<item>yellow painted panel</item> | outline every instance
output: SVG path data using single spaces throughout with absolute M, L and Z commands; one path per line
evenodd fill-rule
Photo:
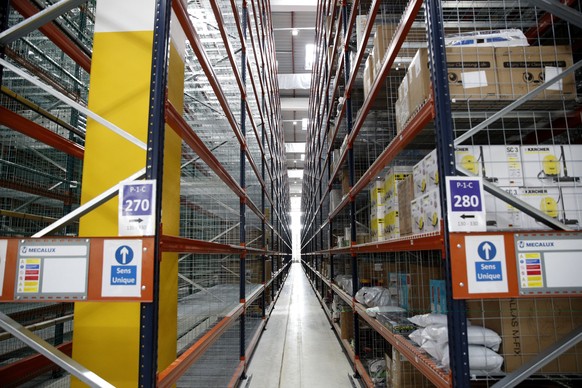
M 148 32 L 95 33 L 88 108 L 146 143 L 147 133 L 151 63 L 151 50 L 153 35 L 152 31 Z M 75 304 L 75 321 L 73 358 L 117 387 L 136 387 L 138 379 L 140 303 L 112 302 L 89 303 L 85 302 Z M 84 203 L 143 168 L 146 163 L 146 151 L 140 148 L 92 120 L 88 120 L 81 201 Z M 118 234 L 117 220 L 118 200 L 114 199 L 81 218 L 80 236 L 114 236 Z M 73 378 L 72 387 L 86 386 Z

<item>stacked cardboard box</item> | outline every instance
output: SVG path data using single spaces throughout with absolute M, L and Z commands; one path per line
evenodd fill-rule
M 529 46 L 527 47 L 504 47 L 495 49 L 496 65 L 499 81 L 499 99 L 514 100 L 533 90 L 548 80 L 559 74 L 573 64 L 572 50 L 570 46 Z M 542 100 L 563 99 L 570 100 L 576 98 L 576 88 L 574 74 L 572 74 L 552 85 L 538 95 L 533 99 Z
M 411 203 L 414 197 L 413 176 L 409 175 L 397 184 L 398 196 L 399 222 L 399 226 L 400 236 L 406 236 L 412 234 L 412 226 Z
M 412 234 L 440 231 L 441 216 L 440 199 L 440 192 L 438 188 L 439 180 L 437 157 L 436 150 L 434 150 L 414 166 L 412 171 L 413 181 L 413 187 L 414 199 L 410 202 L 411 214 Z
M 565 70 L 573 64 L 572 49 L 568 46 L 490 47 L 466 47 L 461 46 L 446 48 L 450 97 L 453 101 L 458 100 L 514 100 L 524 95 Z M 429 61 L 427 49 L 419 49 L 408 68 L 407 76 L 402 82 L 401 88 L 410 92 L 405 99 L 399 92 L 399 98 L 395 106 L 396 110 L 397 131 L 402 130 L 403 125 L 408 119 L 428 98 L 431 90 Z M 576 91 L 574 74 L 572 74 L 552 85 L 534 98 L 540 100 L 551 100 L 559 99 L 572 100 L 576 98 Z
M 518 299 L 474 301 L 467 302 L 467 316 L 472 323 L 486 327 L 499 333 L 502 338 L 501 348 L 499 352 L 504 358 L 504 372 L 512 372 L 528 362 L 550 346 L 564 337 L 582 324 L 582 298 L 538 298 L 536 299 Z M 578 344 L 541 369 L 542 373 L 569 373 L 582 371 L 582 359 L 579 355 L 582 351 L 582 344 Z
M 375 61 L 375 76 L 377 76 L 382 67 L 385 55 L 397 26 L 392 24 L 376 24 L 376 32 L 374 36 L 374 42 L 373 53 Z
M 371 53 L 367 58 L 365 63 L 363 79 L 363 84 L 364 98 L 368 98 L 367 97 L 370 91 L 372 85 L 375 79 L 374 75 L 375 71 L 375 63 L 373 54 Z

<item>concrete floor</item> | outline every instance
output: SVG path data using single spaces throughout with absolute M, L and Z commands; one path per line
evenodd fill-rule
M 241 386 L 251 388 L 290 388 L 353 387 L 349 377 L 353 374 L 351 365 L 343 352 L 326 316 L 299 263 L 293 263 L 288 277 L 253 357 L 248 368 L 246 382 L 242 382 Z

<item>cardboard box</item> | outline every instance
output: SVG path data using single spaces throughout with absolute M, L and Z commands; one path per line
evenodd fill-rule
M 426 192 L 427 188 L 427 179 L 425 173 L 424 163 L 424 159 L 413 166 L 413 171 L 412 175 L 413 175 L 414 198 L 418 198 L 422 196 Z
M 385 233 L 384 220 L 386 213 L 386 209 L 385 205 L 381 205 L 377 206 L 373 206 L 371 209 L 370 220 L 371 225 L 370 226 L 371 231 L 370 236 L 372 241 L 382 241 L 385 237 Z
M 372 86 L 375 79 L 375 71 L 374 58 L 373 54 L 369 54 L 365 63 L 363 79 L 363 84 L 364 98 L 367 98 Z
M 407 295 L 408 299 L 408 308 L 409 313 L 414 315 L 427 313 L 431 311 L 431 296 L 430 279 L 442 279 L 443 276 L 442 271 L 440 266 L 427 263 L 423 264 L 410 264 L 409 271 L 410 281 L 408 285 Z
M 394 104 L 395 114 L 395 119 L 397 134 L 399 134 L 405 129 L 409 113 L 408 103 L 408 99 L 402 100 L 398 99 Z
M 521 157 L 521 147 L 517 145 L 506 146 L 504 145 L 477 145 L 473 146 L 459 146 L 455 147 L 455 158 L 457 167 L 474 176 L 480 176 L 487 180 L 500 186 L 522 186 L 524 185 Z
M 396 207 L 398 206 L 398 192 L 397 183 L 403 180 L 408 176 L 412 174 L 412 167 L 408 166 L 392 166 L 388 168 L 388 169 L 384 179 L 384 203 L 389 206 Z
M 386 213 L 384 220 L 384 229 L 385 227 L 384 234 L 385 238 L 389 239 L 396 238 L 400 237 L 399 220 L 399 212 L 397 208 L 389 208 Z
M 436 232 L 440 231 L 441 217 L 440 192 L 438 188 L 437 189 L 433 189 L 421 197 L 421 201 L 422 211 L 424 214 L 424 221 L 425 223 L 424 232 Z
M 424 388 L 435 387 L 418 369 L 399 353 L 396 347 L 392 347 L 392 357 L 385 355 L 387 375 L 386 387 L 397 388 Z
M 550 346 L 555 343 L 582 324 L 582 298 L 551 298 L 495 300 L 487 301 L 467 301 L 467 314 L 472 324 L 481 325 L 498 333 L 502 339 L 501 347 L 498 353 L 504 357 L 504 372 L 512 372 L 528 362 Z M 541 373 L 578 373 L 582 368 L 582 360 L 579 356 L 582 352 L 582 344 L 579 343 L 541 369 Z
M 425 103 L 429 97 L 431 88 L 430 77 L 430 71 L 427 65 L 429 62 L 426 48 L 417 51 L 409 66 L 407 75 L 410 93 L 409 96 L 409 109 L 412 114 Z
M 360 15 L 356 16 L 356 35 L 357 47 L 359 51 L 359 49 L 362 43 L 367 23 L 367 15 Z
M 496 69 L 496 59 L 493 47 L 448 47 L 446 50 L 448 71 L 449 87 L 451 99 L 466 100 L 470 99 L 477 100 L 486 100 L 498 99 L 498 81 Z M 409 83 L 411 111 L 416 110 L 421 102 L 427 99 L 430 86 L 430 70 L 427 49 L 419 49 L 411 65 L 414 65 L 409 79 Z
M 376 180 L 371 183 L 370 194 L 371 206 L 381 205 L 385 204 L 385 184 L 384 180 Z
M 541 187 L 536 188 L 519 188 L 517 197 L 537 209 L 551 217 L 563 222 L 576 229 L 580 229 L 581 215 L 580 202 L 581 194 L 579 188 Z M 522 228 L 536 230 L 545 230 L 550 228 L 530 217 L 524 214 L 522 220 Z
M 422 205 L 421 198 L 416 198 L 411 201 L 411 212 L 412 230 L 412 234 L 416 234 L 425 233 L 426 230 L 425 225 L 426 221 L 425 216 Z
M 446 289 L 445 280 L 435 279 L 430 279 L 429 281 L 431 302 L 431 313 L 446 314 L 447 312 Z
M 412 224 L 411 205 L 414 195 L 413 180 L 412 175 L 408 175 L 407 177 L 397 183 L 399 218 L 399 227 L 401 236 L 406 236 L 412 234 Z
M 340 338 L 343 339 L 350 340 L 354 335 L 353 322 L 354 324 L 354 316 L 352 311 L 340 311 Z
M 448 71 L 449 85 L 451 99 L 466 100 L 472 99 L 485 100 L 498 99 L 499 95 L 497 73 L 495 68 L 496 64 L 494 50 L 492 47 L 451 47 L 446 49 Z
M 486 214 L 487 231 L 514 229 L 519 229 L 524 228 L 524 220 L 525 214 L 504 201 L 486 192 L 485 193 L 484 198 Z M 519 188 L 511 187 L 499 187 L 503 190 L 514 196 L 519 195 Z
M 531 187 L 536 187 L 545 186 L 554 187 L 559 184 L 561 186 L 572 186 L 580 183 L 582 175 L 582 145 L 543 145 L 527 146 L 521 146 L 521 157 L 524 180 L 524 186 Z
M 426 188 L 427 192 L 431 190 L 439 187 L 439 182 L 438 165 L 437 154 L 436 149 L 425 156 L 424 161 L 424 169 L 427 183 Z
M 342 193 L 340 189 L 331 189 L 329 198 L 330 204 L 330 212 L 333 212 L 337 207 L 341 201 L 342 199 Z
M 499 90 L 501 99 L 513 100 L 525 95 L 556 75 L 573 65 L 572 51 L 570 46 L 528 46 L 526 47 L 504 47 L 495 49 L 496 65 L 500 85 Z M 576 99 L 575 76 L 572 74 L 554 84 L 534 98 L 535 100 Z
M 374 44 L 373 51 L 375 62 L 375 75 L 377 76 L 382 67 L 384 61 L 384 57 L 391 41 L 394 33 L 396 29 L 397 25 L 389 24 L 376 24 L 376 31 L 374 37 Z

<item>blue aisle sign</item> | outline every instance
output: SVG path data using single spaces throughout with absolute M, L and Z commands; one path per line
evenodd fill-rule
M 103 266 L 102 289 L 102 296 L 111 297 L 141 297 L 142 251 L 142 240 L 105 240 L 103 248 Z
M 155 234 L 155 220 L 156 180 L 140 180 L 142 181 L 123 182 L 120 186 L 119 195 L 118 234 L 121 236 L 151 236 Z
M 467 271 L 468 287 L 469 293 L 501 293 L 508 292 L 508 287 L 505 252 L 504 239 L 502 235 L 489 235 L 487 236 L 465 236 L 465 249 L 467 265 Z
M 486 219 L 482 181 L 481 177 L 458 177 L 446 177 L 448 227 L 450 232 L 477 232 L 486 231 Z

